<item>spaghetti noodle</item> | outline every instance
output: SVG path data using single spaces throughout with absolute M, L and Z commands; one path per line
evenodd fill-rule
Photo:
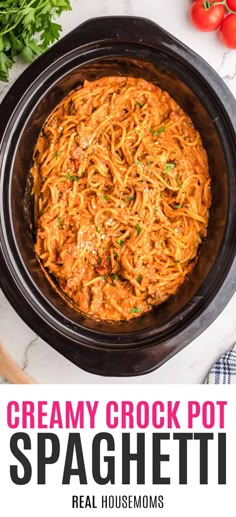
M 168 93 L 142 79 L 130 77 L 105 77 L 93 82 L 85 81 L 84 86 L 72 92 L 56 107 L 47 120 L 40 134 L 34 153 L 34 163 L 31 170 L 34 180 L 35 212 L 37 235 L 35 250 L 44 268 L 53 276 L 63 293 L 67 295 L 77 309 L 94 318 L 110 320 L 128 320 L 141 314 L 162 303 L 175 293 L 192 270 L 197 260 L 198 247 L 206 235 L 211 201 L 210 181 L 207 156 L 202 144 L 201 138 L 190 119 Z

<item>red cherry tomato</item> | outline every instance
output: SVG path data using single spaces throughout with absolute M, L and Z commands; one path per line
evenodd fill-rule
M 226 0 L 227 7 L 233 11 L 235 11 L 236 13 L 236 0 Z
M 221 27 L 220 31 L 220 35 L 221 39 L 225 46 L 232 49 L 236 49 L 236 14 L 229 14 L 224 20 Z
M 198 30 L 206 32 L 215 30 L 219 28 L 224 18 L 225 12 L 224 4 L 220 5 L 213 5 L 209 8 L 205 9 L 202 1 L 198 0 L 193 3 L 190 9 L 190 19 L 192 23 Z

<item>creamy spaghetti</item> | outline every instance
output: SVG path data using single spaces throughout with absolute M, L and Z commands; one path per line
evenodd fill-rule
M 31 170 L 34 180 L 36 235 L 36 253 L 45 269 L 78 310 L 96 319 L 117 320 L 127 320 L 138 316 L 165 301 L 178 290 L 195 265 L 199 246 L 206 234 L 211 200 L 210 181 L 207 156 L 199 134 L 188 117 L 168 93 L 142 79 L 130 77 L 105 77 L 93 82 L 85 81 L 84 85 L 65 97 L 47 119 L 38 139 L 34 154 L 34 163 Z

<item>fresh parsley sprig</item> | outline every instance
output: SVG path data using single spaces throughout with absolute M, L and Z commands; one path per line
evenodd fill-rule
M 71 10 L 70 0 L 6 0 L 0 3 L 0 81 L 8 81 L 9 71 L 12 67 L 17 56 L 27 62 L 31 62 L 38 56 L 47 50 L 50 44 L 59 39 L 62 28 L 59 24 L 53 22 L 54 17 L 61 15 L 63 11 Z

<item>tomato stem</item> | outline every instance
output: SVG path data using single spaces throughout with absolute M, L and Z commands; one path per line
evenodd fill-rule
M 212 6 L 213 4 L 214 3 L 206 0 L 203 0 L 203 6 L 205 10 L 209 10 Z
M 228 6 L 226 0 L 218 1 L 216 1 L 202 0 L 202 3 L 205 10 L 209 10 L 212 6 L 223 5 L 228 14 L 236 14 L 236 11 L 231 10 Z

